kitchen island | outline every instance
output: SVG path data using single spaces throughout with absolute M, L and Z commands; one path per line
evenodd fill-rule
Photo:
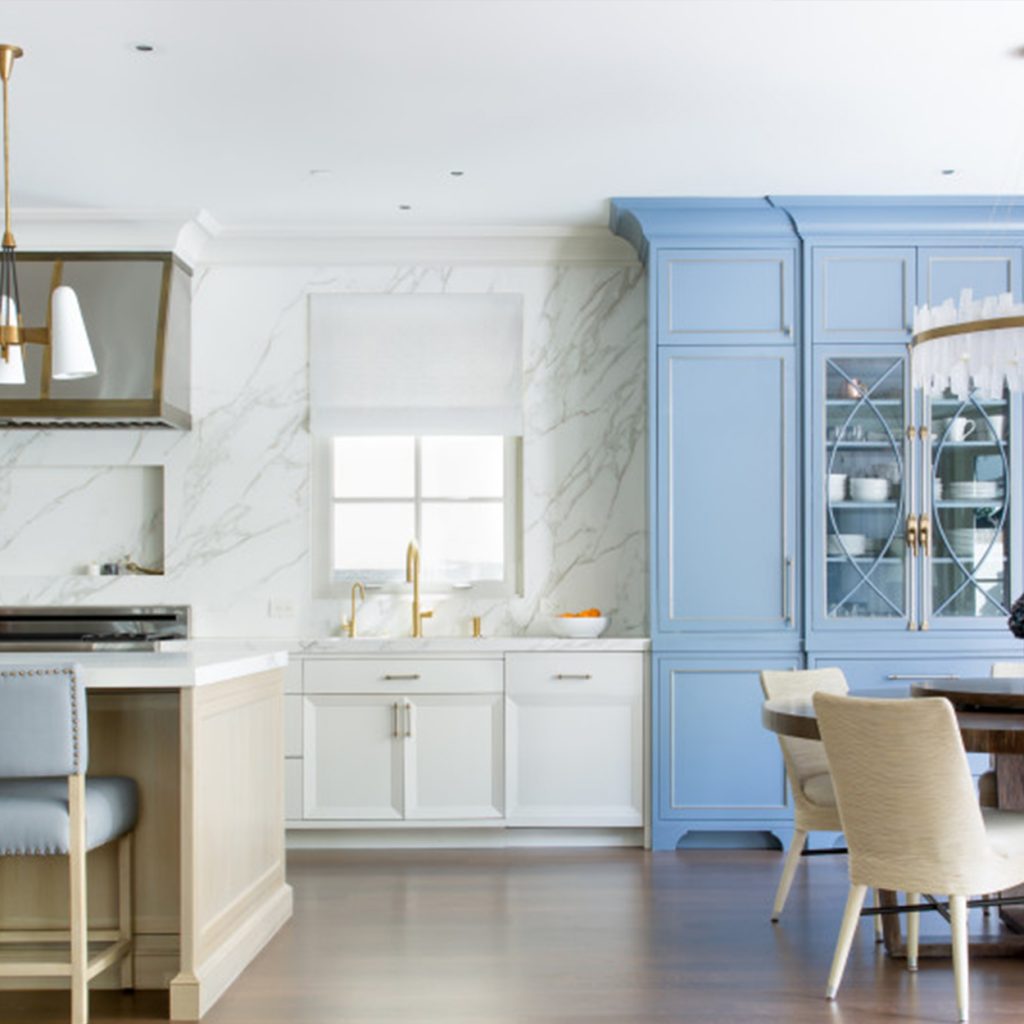
M 292 893 L 284 878 L 283 681 L 287 655 L 283 652 L 254 653 L 240 648 L 234 651 L 96 652 L 68 655 L 11 653 L 0 655 L 0 667 L 73 661 L 83 667 L 89 702 L 90 774 L 121 774 L 136 778 L 140 788 L 140 816 L 136 834 L 135 887 L 136 983 L 139 988 L 170 988 L 170 1019 L 195 1020 L 205 1013 L 292 914 Z M 64 858 L 0 858 L 0 925 L 20 930 L 66 928 L 66 863 Z M 90 926 L 110 927 L 115 919 L 116 874 L 112 846 L 90 853 Z

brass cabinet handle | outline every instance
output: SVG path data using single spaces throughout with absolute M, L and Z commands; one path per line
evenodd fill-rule
M 420 679 L 420 673 L 413 673 L 411 674 L 385 674 L 383 678 L 386 681 L 397 681 L 416 680 Z
M 399 704 L 397 701 L 392 704 L 393 720 L 393 737 L 398 738 L 400 734 L 399 723 Z
M 412 731 L 412 705 L 408 702 L 405 703 L 406 726 L 405 735 L 407 738 L 411 738 L 413 734 Z
M 906 543 L 913 557 L 916 557 L 918 552 L 918 531 L 917 520 L 915 516 L 909 514 L 906 521 Z
M 930 517 L 927 513 L 919 517 L 919 525 L 918 529 L 921 547 L 924 555 L 931 558 L 931 530 Z
M 588 680 L 592 679 L 592 675 L 589 673 L 580 673 L 576 674 L 570 673 L 559 673 L 553 677 L 557 680 Z

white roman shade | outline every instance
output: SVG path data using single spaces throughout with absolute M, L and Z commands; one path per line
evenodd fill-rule
M 310 296 L 310 430 L 319 435 L 368 434 L 454 435 L 459 434 L 522 435 L 523 429 L 522 337 L 522 297 L 514 294 L 358 295 L 319 294 Z

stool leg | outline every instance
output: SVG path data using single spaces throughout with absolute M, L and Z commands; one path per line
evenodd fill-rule
M 88 943 L 87 895 L 86 882 L 86 833 L 84 777 L 81 773 L 68 776 L 69 822 L 70 922 L 71 986 L 71 1024 L 87 1024 L 89 1014 L 87 977 Z
M 125 990 L 134 990 L 133 898 L 133 835 L 129 833 L 119 839 L 118 848 L 119 901 L 119 940 L 130 942 L 128 950 L 121 962 L 121 987 Z
M 949 895 L 949 904 L 951 923 L 954 974 L 959 1021 L 964 1022 L 968 1020 L 969 1012 L 969 965 L 966 897 Z

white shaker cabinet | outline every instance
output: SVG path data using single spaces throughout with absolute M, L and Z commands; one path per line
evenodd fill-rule
M 304 665 L 303 752 L 303 818 L 340 824 L 414 820 L 448 822 L 503 818 L 504 775 L 503 667 L 501 659 L 334 659 L 309 660 Z
M 506 742 L 507 824 L 526 826 L 642 826 L 644 798 L 644 655 L 631 653 L 509 653 L 506 657 Z

